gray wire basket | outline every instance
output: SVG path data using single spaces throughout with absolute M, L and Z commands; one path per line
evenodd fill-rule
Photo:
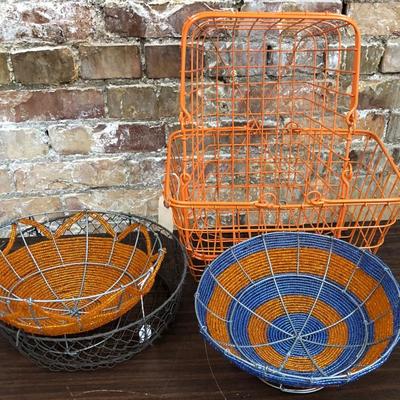
M 174 235 L 159 225 L 143 218 L 117 213 L 107 213 L 109 221 L 117 231 L 119 224 L 125 224 L 127 219 L 144 225 L 161 239 L 163 246 L 166 250 L 166 254 L 153 286 L 149 293 L 129 311 L 117 319 L 101 327 L 89 332 L 57 336 L 45 336 L 32 334 L 0 322 L 0 332 L 19 352 L 39 365 L 55 371 L 93 370 L 99 368 L 111 367 L 130 358 L 145 349 L 158 338 L 174 318 L 180 300 L 187 267 L 187 258 L 184 250 Z M 61 223 L 64 216 L 56 220 Z

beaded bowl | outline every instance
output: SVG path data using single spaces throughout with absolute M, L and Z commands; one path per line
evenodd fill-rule
M 22 354 L 37 364 L 53 371 L 63 371 L 94 370 L 100 368 L 108 368 L 125 361 L 144 350 L 163 334 L 175 317 L 180 301 L 187 268 L 187 259 L 185 250 L 173 234 L 154 222 L 139 217 L 125 216 L 125 218 L 137 220 L 147 227 L 153 242 L 157 236 L 166 252 L 151 289 L 145 296 L 125 314 L 101 327 L 90 331 L 76 334 L 65 334 L 57 336 L 48 336 L 29 333 L 19 328 L 0 322 L 0 333 Z M 124 221 L 121 217 L 121 213 L 119 218 L 114 219 L 115 223 Z M 130 239 L 135 241 L 135 235 L 131 235 Z
M 340 385 L 351 381 L 379 367 L 389 356 L 399 339 L 399 285 L 388 267 L 376 256 L 343 241 L 331 237 L 307 233 L 276 232 L 255 237 L 228 249 L 212 262 L 203 275 L 195 296 L 195 306 L 201 332 L 207 341 L 240 368 L 285 391 L 310 392 L 329 385 Z
M 8 324 L 32 333 L 53 336 L 83 332 L 97 328 L 121 316 L 138 303 L 143 296 L 150 291 L 165 254 L 158 236 L 153 234 L 138 218 L 116 213 L 105 213 L 88 211 L 53 213 L 18 219 L 0 229 L 5 233 L 0 242 L 0 319 Z

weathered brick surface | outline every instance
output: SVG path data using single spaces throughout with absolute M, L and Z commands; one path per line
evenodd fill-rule
M 377 72 L 385 49 L 384 45 L 379 41 L 366 41 L 361 44 L 360 74 L 372 74 Z M 342 67 L 343 69 L 352 70 L 353 68 L 354 57 L 352 56 L 355 54 L 351 51 L 344 53 Z M 335 67 L 337 60 L 334 56 L 331 61 L 331 67 Z
M 0 224 L 7 222 L 15 218 L 23 216 L 28 216 L 34 214 L 58 211 L 62 210 L 63 208 L 60 197 L 58 196 L 28 196 L 26 197 L 17 197 L 9 199 L 5 199 L 1 200 L 0 215 Z
M 146 85 L 135 86 L 113 87 L 108 88 L 107 93 L 107 97 L 108 113 L 109 117 L 114 118 L 143 119 L 148 120 L 157 118 L 157 96 L 155 87 Z
M 256 11 L 279 12 L 308 11 L 306 12 L 326 12 L 341 13 L 342 7 L 342 0 L 295 0 L 275 1 L 265 0 L 267 1 L 251 0 L 245 0 L 241 11 Z
M 386 2 L 382 3 L 378 2 L 366 3 L 351 2 L 348 7 L 348 15 L 352 17 L 358 24 L 362 35 L 369 35 L 374 36 L 389 35 L 400 31 L 400 3 L 396 1 Z
M 0 85 L 9 83 L 10 81 L 10 74 L 8 69 L 7 60 L 7 54 L 5 53 L 0 53 Z
M 159 95 L 158 100 L 158 118 L 169 117 L 173 117 L 177 118 L 179 114 L 179 91 L 177 85 L 169 85 L 167 86 L 165 85 L 160 87 Z
M 149 78 L 175 78 L 179 77 L 180 69 L 180 45 L 149 45 L 145 47 L 146 67 L 146 73 Z
M 182 32 L 183 25 L 187 18 L 199 12 L 208 11 L 211 9 L 216 9 L 221 8 L 221 4 L 216 2 L 193 2 L 193 4 L 187 4 L 180 7 L 175 10 L 168 18 L 168 22 L 171 26 L 173 31 L 174 36 L 180 36 Z M 228 4 L 222 4 L 222 5 L 227 7 L 231 6 L 233 2 L 230 5 L 227 1 Z
M 246 0 L 242 2 L 234 0 L 151 0 L 78 0 L 48 0 L 26 1 L 0 0 L 0 86 L 0 205 L 0 222 L 6 215 L 22 214 L 65 208 L 98 208 L 119 210 L 152 216 L 157 214 L 158 197 L 164 170 L 166 136 L 178 129 L 180 52 L 179 39 L 185 19 L 197 12 L 218 9 L 237 10 L 346 12 L 360 22 L 363 37 L 361 53 L 360 111 L 357 127 L 375 132 L 383 138 L 395 160 L 400 164 L 399 110 L 400 106 L 399 14 L 400 2 L 394 1 L 347 0 L 348 6 L 344 8 L 341 0 Z M 212 101 L 216 95 L 227 98 L 224 112 L 261 112 L 260 101 L 245 102 L 245 98 L 234 103 L 228 99 L 244 95 L 233 91 L 230 85 L 219 85 L 218 94 L 213 86 L 198 92 L 208 115 L 216 111 Z M 296 87 L 296 110 L 303 106 L 310 110 L 311 88 Z M 250 63 L 263 66 L 267 61 L 264 54 L 250 56 Z M 246 68 L 236 68 L 238 79 L 246 79 L 248 72 Z M 244 53 L 235 57 L 235 64 L 249 61 Z M 344 57 L 341 69 L 350 67 L 352 60 Z M 261 95 L 259 88 L 250 87 L 252 97 Z M 317 103 L 323 101 L 323 90 L 317 90 Z M 275 108 L 271 103 L 265 105 L 264 111 L 274 112 Z M 277 76 L 277 70 L 270 69 L 269 80 Z M 230 66 L 230 53 L 226 51 L 225 63 Z M 201 61 L 209 66 L 212 61 L 205 56 Z M 261 70 L 249 70 L 251 78 Z M 221 82 L 231 76 L 220 76 Z M 321 56 L 316 62 L 324 63 Z M 281 112 L 287 109 L 281 104 Z
M 155 151 L 165 146 L 165 125 L 150 126 L 142 124 L 120 124 L 115 134 L 115 138 L 105 149 L 105 151 L 110 153 L 119 152 L 142 151 Z
M 5 120 L 18 122 L 31 120 L 35 121 L 52 120 L 73 119 L 98 118 L 104 116 L 104 109 L 103 94 L 100 89 L 68 89 L 46 90 L 37 90 L 33 91 L 21 90 L 6 91 L 0 92 L 0 119 Z
M 357 125 L 357 129 L 366 130 L 373 132 L 382 137 L 384 133 L 387 120 L 387 115 L 381 112 L 363 112 L 358 115 Z
M 89 38 L 94 34 L 96 27 L 96 19 L 95 21 L 96 10 L 89 1 L 82 1 L 68 0 L 60 2 L 39 0 L 32 2 L 9 2 L 0 6 L 0 42 L 8 43 L 12 43 L 18 40 L 31 41 L 38 41 L 53 43 L 62 43 L 73 40 L 83 40 Z
M 72 162 L 43 162 L 32 164 L 23 164 L 16 167 L 14 174 L 14 178 L 17 191 L 28 192 L 70 190 L 84 189 L 92 187 L 105 187 L 120 186 L 127 183 L 127 166 L 123 159 L 91 159 Z
M 108 45 L 104 46 L 80 46 L 81 70 L 81 77 L 84 79 L 101 79 L 124 78 L 140 78 L 142 74 L 141 68 L 140 53 L 139 46 L 125 45 Z
M 372 74 L 378 71 L 378 68 L 381 61 L 382 56 L 384 52 L 384 46 L 379 42 L 374 42 L 370 43 L 362 44 L 361 51 L 361 57 L 360 74 Z
M 106 30 L 112 33 L 118 34 L 119 36 L 126 37 L 145 37 L 146 31 L 146 19 L 137 11 L 128 6 L 109 5 L 104 8 L 104 17 Z
M 0 161 L 5 160 L 32 159 L 45 156 L 48 152 L 49 148 L 44 135 L 37 129 L 5 129 L 0 129 Z
M 112 210 L 118 210 L 122 212 L 151 217 L 154 218 L 157 213 L 156 206 L 159 197 L 161 193 L 161 188 L 153 188 L 149 189 L 120 189 L 104 191 L 105 190 L 98 190 L 87 193 L 68 194 L 62 197 L 68 209 L 86 209 L 103 210 L 107 211 Z
M 400 72 L 400 38 L 393 38 L 388 40 L 385 52 L 382 61 L 381 69 L 383 73 L 396 73 Z
M 0 194 L 8 194 L 14 191 L 13 181 L 12 180 L 10 171 L 6 168 L 0 168 Z
M 143 160 L 131 160 L 129 163 L 129 173 L 128 182 L 133 185 L 142 186 L 145 181 L 146 183 L 146 187 L 155 187 L 160 188 L 164 174 L 164 160 L 154 159 L 145 159 Z
M 387 130 L 386 139 L 389 143 L 400 143 L 400 113 L 398 112 L 393 112 L 390 117 L 388 126 Z
M 71 50 L 67 48 L 60 48 L 58 49 L 35 50 L 29 51 L 24 50 L 11 55 L 12 64 L 16 81 L 25 84 L 40 84 L 65 83 L 73 81 L 77 76 L 77 70 Z
M 93 143 L 90 128 L 86 128 L 81 126 L 73 127 L 53 126 L 48 129 L 49 139 L 49 144 L 53 150 L 62 155 L 83 154 L 87 154 L 91 151 Z
M 104 9 L 104 17 L 106 30 L 110 33 L 122 37 L 160 38 L 165 37 L 177 37 L 181 35 L 182 27 L 184 22 L 188 17 L 193 15 L 198 12 L 221 8 L 230 9 L 234 6 L 235 0 L 211 0 L 206 2 L 195 0 L 191 3 L 173 2 L 168 3 L 139 1 L 133 2 L 123 2 L 119 3 L 115 2 L 106 5 Z
M 400 79 L 394 78 L 396 79 L 380 80 L 382 79 L 360 82 L 359 89 L 359 108 L 364 109 L 375 109 L 373 108 L 391 109 L 400 107 Z

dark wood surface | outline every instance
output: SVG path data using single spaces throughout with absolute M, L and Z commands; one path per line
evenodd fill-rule
M 341 400 L 400 400 L 400 349 L 395 350 L 391 357 L 383 367 L 353 383 L 337 388 L 328 388 L 315 394 L 304 396 L 287 395 L 268 387 L 257 379 L 239 370 L 210 348 L 206 348 L 202 339 L 198 333 L 193 307 L 194 283 L 188 278 L 181 308 L 176 320 L 167 333 L 151 347 L 131 360 L 117 366 L 112 369 L 73 373 L 51 372 L 36 366 L 22 356 L 7 343 L 4 339 L 0 337 L 0 400 L 41 400 L 45 399 L 58 400 L 70 399 L 77 400 L 178 399 L 205 399 L 209 400 L 238 399 L 287 399 L 331 400 L 339 396 Z M 399 280 L 400 274 L 400 223 L 388 233 L 386 241 L 379 254 L 394 271 Z

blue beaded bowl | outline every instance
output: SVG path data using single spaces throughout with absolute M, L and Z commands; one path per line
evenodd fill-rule
M 201 332 L 207 341 L 240 368 L 282 389 L 317 388 L 348 383 L 379 367 L 389 356 L 399 339 L 399 305 L 400 291 L 398 283 L 388 267 L 376 256 L 343 241 L 331 237 L 307 233 L 285 232 L 276 232 L 255 237 L 232 247 L 224 252 L 209 265 L 202 277 L 195 296 L 195 306 Z

